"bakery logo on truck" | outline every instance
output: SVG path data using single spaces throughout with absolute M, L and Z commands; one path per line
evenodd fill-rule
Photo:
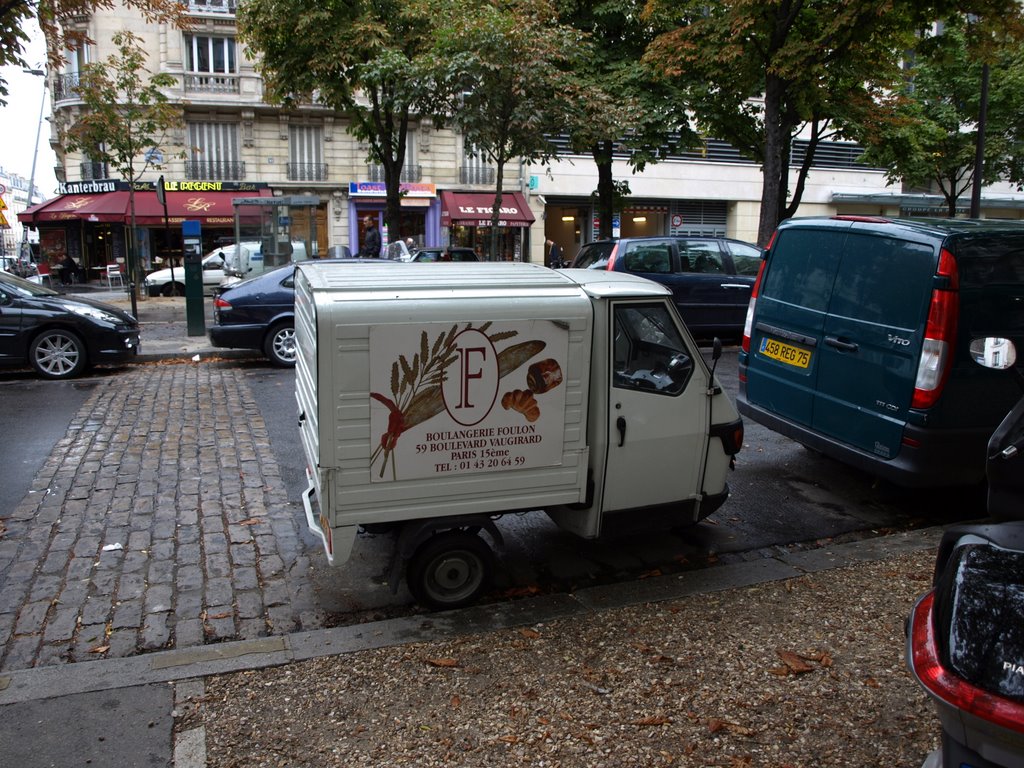
M 561 463 L 565 409 L 564 364 L 568 348 L 568 331 L 564 325 L 553 321 L 525 321 L 512 323 L 398 325 L 373 327 L 370 332 L 371 392 L 371 479 L 376 482 L 555 465 Z

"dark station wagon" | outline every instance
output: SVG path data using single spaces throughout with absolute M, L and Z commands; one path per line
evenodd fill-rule
M 604 269 L 631 273 L 665 285 L 672 291 L 674 302 L 691 333 L 698 338 L 721 336 L 737 340 L 741 337 L 748 304 L 762 258 L 762 250 L 753 244 L 727 238 L 659 236 L 596 241 L 584 245 L 573 261 L 572 268 Z

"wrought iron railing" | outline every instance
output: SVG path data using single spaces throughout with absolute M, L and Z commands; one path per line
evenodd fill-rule
M 422 166 L 418 165 L 406 165 L 402 170 L 400 176 L 400 182 L 418 182 L 422 180 Z M 379 164 L 374 164 L 369 166 L 369 172 L 368 180 L 374 182 L 381 182 L 385 181 L 384 166 Z
M 78 87 L 80 80 L 79 73 L 67 73 L 58 75 L 53 79 L 53 88 L 54 102 L 79 98 Z
M 470 165 L 472 166 L 461 166 L 460 171 L 460 183 L 465 184 L 494 184 L 496 180 L 496 168 L 488 166 Z
M 203 161 L 190 160 L 185 162 L 185 172 L 187 180 L 242 180 L 245 175 L 245 165 L 244 161 L 203 160 Z
M 297 163 L 289 162 L 287 165 L 287 179 L 297 181 L 327 181 L 328 168 L 327 164 L 321 163 Z
M 102 162 L 92 161 L 80 163 L 81 180 L 96 180 L 109 178 L 106 164 Z

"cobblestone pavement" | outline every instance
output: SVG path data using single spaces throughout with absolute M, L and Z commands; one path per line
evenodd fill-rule
M 0 528 L 0 671 L 110 657 L 125 657 L 144 651 L 287 633 L 316 625 L 315 602 L 297 518 L 290 509 L 262 416 L 242 375 L 229 365 L 176 363 L 133 366 L 103 382 L 84 404 L 36 477 L 32 490 Z

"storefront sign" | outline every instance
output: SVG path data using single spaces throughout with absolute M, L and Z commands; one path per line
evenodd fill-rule
M 379 198 L 386 197 L 387 190 L 385 182 L 349 182 L 349 198 L 364 198 L 368 197 Z M 400 183 L 400 193 L 403 197 L 412 198 L 433 198 L 437 196 L 435 183 Z
M 63 195 L 99 194 L 117 191 L 126 191 L 133 187 L 135 191 L 154 191 L 157 187 L 158 182 L 140 181 L 131 186 L 127 181 L 112 179 L 89 181 L 65 182 L 58 184 L 58 194 Z M 204 192 L 221 191 L 236 192 L 257 191 L 268 188 L 268 183 L 262 182 L 168 180 L 164 184 L 166 191 L 185 191 Z
M 115 180 L 102 180 L 98 181 L 63 182 L 58 185 L 58 192 L 62 195 L 72 195 L 104 193 L 117 191 L 119 182 Z M 127 189 L 127 185 L 123 188 Z
M 551 321 L 536 320 L 481 325 L 440 323 L 374 326 L 370 331 L 371 481 L 380 482 L 558 465 L 562 461 L 568 329 Z

